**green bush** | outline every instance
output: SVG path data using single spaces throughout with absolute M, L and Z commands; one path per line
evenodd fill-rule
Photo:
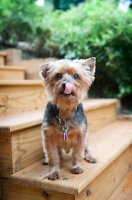
M 42 7 L 37 6 L 35 3 L 36 0 L 21 0 L 23 1 L 17 0 L 1 0 L 0 7 L 0 35 L 4 44 L 4 45 L 11 46 L 9 45 L 14 46 L 16 45 L 18 41 L 27 42 L 33 44 L 35 50 L 36 50 L 36 46 L 38 51 L 41 45 L 45 43 L 45 39 L 50 36 L 49 35 L 49 30 L 47 30 L 46 23 L 44 25 L 44 20 L 43 23 L 43 27 L 42 24 L 42 20 L 45 15 L 47 11 Z

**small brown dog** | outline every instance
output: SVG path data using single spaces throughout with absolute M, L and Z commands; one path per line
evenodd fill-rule
M 88 129 L 87 120 L 83 110 L 82 101 L 94 79 L 95 67 L 95 58 L 90 58 L 85 60 L 74 60 L 72 61 L 63 59 L 56 61 L 52 61 L 39 67 L 40 73 L 41 78 L 43 79 L 46 92 L 49 98 L 49 101 L 46 108 L 42 125 L 42 135 L 44 155 L 44 159 L 43 164 L 49 164 L 50 170 L 49 174 L 46 177 L 51 180 L 57 179 L 60 177 L 59 160 L 62 155 L 62 148 L 68 153 L 72 149 L 73 164 L 72 169 L 72 173 L 77 174 L 83 173 L 83 169 L 81 163 L 82 158 L 89 162 L 94 163 L 97 161 L 92 155 L 89 149 L 88 142 Z

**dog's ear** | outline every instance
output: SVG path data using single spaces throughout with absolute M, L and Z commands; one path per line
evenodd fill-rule
M 50 68 L 49 63 L 45 63 L 47 64 L 43 64 L 38 67 L 39 71 L 40 71 L 39 74 L 41 78 L 46 78 L 48 76 L 48 72 Z
M 96 65 L 95 67 L 96 63 L 96 58 L 94 57 L 90 57 L 92 58 L 87 59 L 84 61 L 84 65 L 85 65 L 87 70 L 90 70 L 93 75 L 95 74 Z

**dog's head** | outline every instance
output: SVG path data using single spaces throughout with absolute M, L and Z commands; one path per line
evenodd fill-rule
M 72 60 L 74 61 L 64 59 L 56 61 L 52 61 L 39 67 L 40 72 L 39 73 L 41 78 L 43 79 L 46 92 L 51 103 L 56 104 L 58 108 L 61 108 L 65 106 L 65 108 L 70 106 L 72 107 L 76 107 L 82 100 L 90 86 L 94 80 L 95 68 L 95 64 L 96 60 L 94 57 L 84 60 Z

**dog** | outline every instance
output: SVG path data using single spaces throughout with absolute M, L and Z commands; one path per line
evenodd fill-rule
M 88 141 L 88 125 L 86 117 L 83 108 L 82 101 L 84 97 L 87 93 L 90 86 L 94 80 L 96 58 L 92 57 L 85 60 L 72 60 L 65 59 L 48 62 L 50 63 L 39 65 L 39 74 L 43 81 L 44 85 L 49 101 L 47 104 L 42 124 L 42 142 L 43 146 L 44 156 L 43 164 L 49 164 L 49 172 L 45 177 L 50 180 L 55 180 L 60 178 L 59 162 L 62 155 L 62 148 L 68 153 L 72 150 L 72 162 L 73 162 L 71 170 L 73 174 L 79 174 L 83 173 L 83 168 L 81 162 L 82 158 L 91 163 L 96 163 L 97 161 L 90 151 Z

